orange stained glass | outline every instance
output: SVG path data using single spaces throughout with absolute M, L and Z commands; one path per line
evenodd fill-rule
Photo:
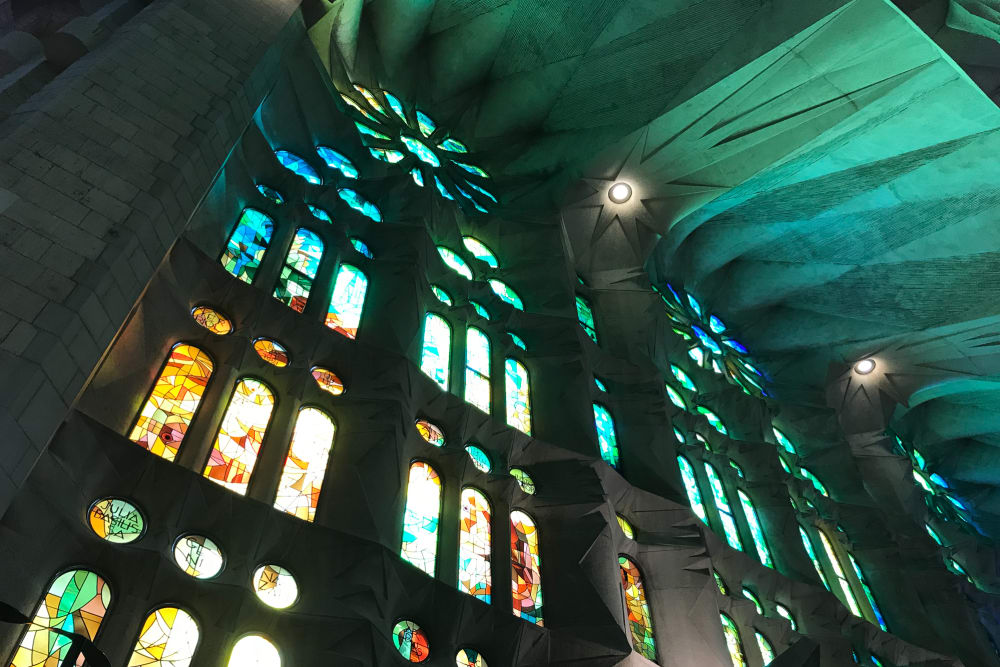
M 491 598 L 491 508 L 488 500 L 483 493 L 473 488 L 467 487 L 462 490 L 461 501 L 459 572 L 459 589 L 490 604 Z
M 539 625 L 543 626 L 542 601 L 542 594 L 540 578 L 540 559 L 537 529 L 532 519 L 522 511 L 515 510 L 510 513 L 511 565 L 513 607 L 514 615 Z
M 415 422 L 416 428 L 423 439 L 427 442 L 437 447 L 443 447 L 445 444 L 445 437 L 440 427 L 426 420 L 421 419 Z
M 253 347 L 256 353 L 266 362 L 279 368 L 287 366 L 290 362 L 290 357 L 286 348 L 275 340 L 264 338 L 258 338 L 253 343 Z
M 267 384 L 251 378 L 243 378 L 237 384 L 223 419 L 207 464 L 204 470 L 204 476 L 240 494 L 245 495 L 274 406 L 274 396 Z
M 276 508 L 307 521 L 313 521 L 334 439 L 335 426 L 331 418 L 324 411 L 311 407 L 300 409 L 274 503 Z
M 344 384 L 337 375 L 330 370 L 320 367 L 314 367 L 312 370 L 312 375 L 320 389 L 332 395 L 337 396 L 345 392 Z
M 651 616 L 648 604 L 642 575 L 635 563 L 625 555 L 619 555 L 619 561 L 623 590 L 625 595 L 629 624 L 633 640 L 633 649 L 650 660 L 656 661 L 656 648 L 653 633 Z
M 220 336 L 229 334 L 233 330 L 233 326 L 230 320 L 220 312 L 208 306 L 200 306 L 193 309 L 191 314 L 193 318 L 199 325 Z
M 173 461 L 194 416 L 215 366 L 208 355 L 196 347 L 179 342 L 172 350 L 140 413 L 129 439 L 168 461 Z

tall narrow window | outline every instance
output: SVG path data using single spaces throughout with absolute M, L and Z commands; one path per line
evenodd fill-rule
M 469 327 L 467 331 L 466 350 L 465 400 L 488 414 L 490 413 L 491 389 L 490 382 L 490 341 L 486 334 L 476 327 Z
M 875 616 L 878 624 L 882 630 L 888 632 L 888 629 L 883 616 L 876 602 L 872 591 L 860 567 L 852 554 L 848 552 L 848 558 L 865 594 Z
M 129 439 L 169 461 L 173 461 L 199 405 L 214 368 L 213 362 L 200 348 L 180 343 L 174 346 L 141 411 Z
M 199 639 L 199 626 L 192 616 L 182 609 L 175 607 L 162 607 L 151 612 L 145 620 L 127 667 L 187 667 L 191 664 Z
M 368 278 L 360 269 L 348 264 L 342 264 L 338 272 L 325 321 L 326 326 L 352 339 L 356 338 L 365 303 L 368 282 Z
M 727 541 L 732 548 L 743 551 L 743 547 L 729 502 L 720 478 L 715 468 L 710 463 L 705 463 L 706 472 Z
M 317 274 L 324 250 L 324 243 L 314 232 L 300 227 L 296 232 L 274 291 L 274 296 L 297 312 L 303 312 Z
M 750 529 L 755 545 L 759 560 L 763 565 L 773 568 L 773 562 L 757 512 L 751 500 L 743 490 L 738 489 L 738 496 Z
M 678 456 L 677 459 L 683 481 L 689 500 L 692 509 L 695 513 L 704 523 L 708 524 L 708 519 L 698 484 L 694 468 L 688 460 L 683 456 Z
M 459 590 L 474 596 L 487 603 L 491 603 L 491 506 L 485 495 L 476 489 L 467 487 L 462 490 L 461 504 L 459 570 Z
M 202 475 L 237 493 L 245 495 L 274 406 L 274 395 L 267 385 L 255 379 L 243 378 L 237 383 L 222 421 L 211 454 Z
M 36 609 L 32 623 L 28 625 L 11 659 L 11 667 L 26 667 L 60 665 L 70 650 L 71 640 L 52 631 L 53 628 L 81 635 L 91 640 L 96 637 L 111 601 L 111 589 L 101 577 L 87 570 L 72 570 L 60 574 L 51 584 Z
M 513 611 L 514 615 L 542 626 L 543 618 L 542 592 L 540 577 L 540 561 L 538 535 L 534 521 L 526 514 L 518 509 L 510 513 L 511 529 L 511 550 Z
M 436 471 L 424 461 L 416 461 L 410 466 L 403 526 L 401 553 L 402 558 L 430 575 L 434 576 L 437 547 L 440 506 L 441 481 Z
M 841 590 L 843 594 L 843 600 L 855 616 L 862 617 L 861 613 L 852 589 L 834 549 L 826 534 L 821 529 L 818 533 L 825 552 L 837 578 Z
M 738 627 L 732 619 L 724 613 L 720 613 L 720 617 L 725 639 L 732 663 L 734 667 L 747 667 L 747 664 Z
M 517 359 L 508 358 L 505 363 L 506 413 L 508 425 L 518 429 L 527 435 L 532 434 L 531 423 L 530 390 L 528 370 Z
M 420 367 L 423 372 L 440 386 L 446 392 L 449 386 L 450 368 L 451 328 L 444 318 L 434 313 L 427 313 L 425 319 Z
M 601 405 L 594 402 L 593 409 L 596 431 L 597 431 L 600 454 L 603 460 L 616 469 L 619 464 L 619 452 L 613 418 L 607 409 Z
M 776 654 L 771 643 L 763 634 L 756 630 L 755 635 L 761 655 L 763 663 L 765 667 L 775 660 Z
M 335 426 L 331 418 L 323 411 L 313 407 L 304 407 L 299 412 L 273 506 L 307 521 L 313 521 L 330 455 L 334 442 Z
M 580 296 L 576 296 L 575 301 L 578 320 L 579 323 L 590 338 L 596 343 L 598 342 L 594 318 L 592 309 L 588 301 L 584 298 Z
M 649 660 L 656 661 L 656 649 L 651 617 L 645 591 L 643 577 L 636 564 L 626 556 L 619 555 L 619 564 L 628 616 L 628 621 L 632 636 L 634 650 Z
M 248 284 L 252 284 L 256 274 L 270 243 L 274 227 L 273 220 L 258 210 L 247 208 L 242 213 L 233 231 L 221 256 L 220 261 L 226 271 Z
M 821 581 L 826 589 L 830 591 L 830 587 L 822 568 L 821 564 L 817 558 L 811 539 L 805 529 L 800 524 L 799 530 L 803 545 Z

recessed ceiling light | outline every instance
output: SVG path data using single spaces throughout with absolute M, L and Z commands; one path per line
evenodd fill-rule
M 624 182 L 617 182 L 609 189 L 609 197 L 612 202 L 619 204 L 627 202 L 632 197 L 632 189 L 630 185 Z
M 871 359 L 863 359 L 855 364 L 854 371 L 860 375 L 866 375 L 871 373 L 875 369 L 876 365 L 875 361 Z

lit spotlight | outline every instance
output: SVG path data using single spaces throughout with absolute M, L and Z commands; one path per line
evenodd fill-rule
M 876 365 L 875 361 L 871 359 L 863 359 L 855 364 L 854 369 L 855 372 L 860 375 L 866 375 L 871 373 L 875 369 Z
M 609 197 L 612 202 L 619 204 L 627 202 L 632 197 L 632 190 L 631 186 L 624 182 L 618 182 L 611 187 L 609 191 Z

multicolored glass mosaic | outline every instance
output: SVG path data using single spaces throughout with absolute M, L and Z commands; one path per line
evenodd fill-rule
M 368 278 L 360 269 L 348 264 L 342 264 L 338 272 L 325 321 L 326 326 L 352 339 L 356 338 L 364 308 L 368 284 Z
M 356 251 L 368 259 L 374 259 L 374 255 L 366 243 L 358 237 L 351 237 L 350 242 Z
M 402 620 L 393 627 L 393 641 L 397 650 L 403 658 L 410 662 L 421 662 L 429 658 L 429 641 L 425 632 L 414 621 Z
M 268 606 L 279 609 L 285 609 L 294 604 L 298 598 L 298 588 L 294 576 L 285 568 L 272 564 L 265 564 L 258 567 L 254 572 L 252 579 L 253 590 L 259 599 Z
M 489 473 L 492 468 L 490 458 L 486 452 L 481 448 L 473 444 L 468 444 L 465 448 L 475 468 L 481 472 L 485 473 Z
M 487 603 L 491 602 L 492 593 L 491 580 L 491 506 L 484 494 L 476 489 L 467 487 L 462 489 L 459 544 L 459 590 L 471 595 Z
M 325 162 L 327 166 L 340 172 L 345 178 L 356 179 L 359 177 L 359 172 L 350 160 L 341 153 L 331 148 L 323 146 L 317 146 L 316 151 L 320 158 Z
M 488 336 L 478 328 L 471 327 L 467 328 L 466 347 L 465 400 L 486 413 L 490 413 L 491 394 L 490 373 L 490 342 Z
M 683 456 L 678 456 L 677 459 L 683 483 L 685 487 L 691 507 L 695 513 L 704 523 L 708 524 L 708 518 L 697 481 L 695 470 L 691 463 Z
M 243 378 L 237 383 L 222 421 L 203 474 L 207 478 L 239 494 L 245 494 L 258 457 L 259 451 L 274 408 L 274 396 L 270 388 L 261 381 L 251 378 Z
M 631 632 L 634 650 L 649 660 L 656 661 L 656 648 L 650 611 L 646 596 L 642 574 L 634 562 L 624 555 L 619 555 L 619 563 L 628 616 L 628 622 Z
M 312 369 L 311 374 L 320 389 L 334 396 L 338 396 L 344 393 L 345 389 L 344 383 L 340 379 L 334 372 L 328 369 L 317 366 Z
M 198 644 L 200 634 L 197 623 L 191 615 L 182 609 L 170 606 L 157 609 L 148 615 L 144 622 L 129 661 L 126 667 L 189 667 Z
M 335 426 L 330 416 L 318 408 L 304 407 L 299 412 L 295 425 L 290 446 L 279 482 L 274 507 L 307 521 L 313 521 L 320 496 L 326 469 L 334 443 Z
M 301 157 L 286 150 L 276 150 L 274 153 L 280 164 L 293 173 L 301 177 L 309 183 L 315 185 L 322 185 L 322 179 L 313 167 Z
M 432 379 L 442 390 L 447 391 L 449 386 L 450 372 L 451 328 L 445 319 L 434 313 L 427 313 L 425 319 L 420 366 L 422 372 Z
M 617 468 L 619 464 L 619 451 L 613 418 L 605 407 L 597 403 L 593 403 L 594 418 L 601 458 L 612 467 Z
M 324 252 L 324 244 L 314 232 L 304 228 L 298 228 L 295 233 L 292 244 L 278 278 L 273 296 L 301 314 L 304 310 Z
M 290 356 L 287 349 L 281 344 L 273 339 L 263 338 L 259 338 L 253 341 L 253 348 L 260 358 L 269 364 L 279 368 L 287 367 L 290 362 Z
M 428 443 L 436 447 L 443 447 L 446 441 L 442 429 L 436 425 L 426 420 L 420 419 L 415 422 L 416 428 L 421 437 Z
M 505 392 L 506 416 L 507 424 L 528 435 L 532 433 L 530 390 L 528 371 L 520 361 L 509 357 L 505 362 Z
M 198 306 L 191 310 L 192 316 L 196 323 L 213 333 L 221 336 L 229 334 L 233 330 L 233 326 L 230 320 L 220 312 L 208 306 Z
M 181 570 L 190 576 L 199 579 L 209 579 L 219 574 L 224 566 L 224 555 L 216 543 L 206 536 L 190 534 L 181 537 L 175 542 L 173 550 L 174 561 Z
M 103 498 L 95 501 L 88 510 L 88 523 L 93 532 L 103 540 L 116 544 L 126 544 L 136 541 L 145 533 L 145 519 L 141 511 L 133 504 L 125 499 L 117 498 Z
M 518 509 L 510 513 L 511 529 L 511 572 L 513 607 L 513 615 L 539 625 L 543 626 L 543 612 L 538 531 L 534 521 L 526 514 Z
M 596 329 L 592 308 L 587 300 L 583 297 L 578 295 L 575 299 L 576 310 L 578 321 L 581 326 L 594 343 L 598 343 L 598 339 Z
M 460 649 L 456 656 L 456 667 L 487 667 L 487 664 L 481 653 L 472 649 Z
M 431 576 L 435 574 L 435 564 L 437 549 L 440 509 L 441 481 L 436 471 L 424 461 L 416 461 L 410 465 L 401 548 L 401 557 Z
M 275 204 L 280 205 L 284 203 L 284 197 L 280 192 L 273 188 L 264 184 L 257 184 L 256 188 L 261 195 Z
M 274 221 L 265 214 L 255 209 L 248 208 L 243 211 L 232 232 L 220 258 L 221 263 L 225 270 L 240 280 L 252 284 L 262 260 L 269 246 L 274 228 Z

